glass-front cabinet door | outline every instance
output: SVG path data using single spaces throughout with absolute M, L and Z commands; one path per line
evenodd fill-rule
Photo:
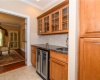
M 44 18 L 44 33 L 49 33 L 50 31 L 50 16 L 49 15 L 45 17 Z
M 46 51 L 42 51 L 41 56 L 41 73 L 44 78 L 46 78 L 46 80 L 47 80 L 48 76 L 48 52 Z
M 52 30 L 50 31 L 55 32 L 56 32 L 60 30 L 60 11 L 58 10 L 59 11 L 55 11 L 55 12 L 51 14 L 51 26 Z
M 68 31 L 69 21 L 69 9 L 68 5 L 64 7 L 61 9 L 61 19 L 62 17 L 61 22 L 61 30 L 64 31 Z
M 37 49 L 36 58 L 36 69 L 38 72 L 39 74 L 41 71 L 41 50 L 39 49 Z
M 42 30 L 43 26 L 43 21 L 44 20 L 40 19 L 38 21 L 38 34 L 41 34 L 43 32 L 43 28 Z

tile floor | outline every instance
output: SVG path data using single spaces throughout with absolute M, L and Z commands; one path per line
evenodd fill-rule
M 32 66 L 26 66 L 24 67 L 23 67 L 10 71 L 0 74 L 0 80 L 42 80 L 39 76 L 38 74 L 37 76 L 36 69 Z

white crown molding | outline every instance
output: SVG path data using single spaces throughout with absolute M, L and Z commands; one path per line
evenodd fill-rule
M 52 0 L 51 2 L 44 7 L 43 6 L 43 10 L 44 10 L 56 2 L 58 0 Z
M 44 9 L 39 6 L 35 4 L 30 2 L 27 0 L 18 0 L 20 1 L 30 5 L 42 10 Z
M 31 1 L 25 0 L 18 0 L 20 1 L 30 5 L 35 7 L 41 10 L 43 10 L 47 8 L 56 2 L 58 0 L 53 0 L 49 3 L 45 5 L 47 6 L 41 7 L 38 5 L 34 3 L 29 2 Z

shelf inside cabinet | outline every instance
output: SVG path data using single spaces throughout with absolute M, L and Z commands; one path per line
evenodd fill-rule
M 58 19 L 59 21 L 59 17 L 56 18 L 53 18 L 52 21 L 55 20 L 57 20 Z
M 69 20 L 64 20 L 62 24 L 67 23 L 68 23 Z
M 62 13 L 62 16 L 68 16 L 70 14 L 68 13 Z

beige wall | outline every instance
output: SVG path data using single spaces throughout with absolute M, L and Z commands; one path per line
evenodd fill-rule
M 24 19 L 25 18 L 21 18 L 17 16 L 13 16 L 8 14 L 2 13 L 0 13 L 0 23 L 3 24 L 9 24 L 17 26 L 21 24 L 22 21 L 23 23 Z
M 19 31 L 20 30 L 19 26 L 7 25 L 1 25 L 1 27 L 2 27 L 8 31 L 8 32 L 11 31 Z

